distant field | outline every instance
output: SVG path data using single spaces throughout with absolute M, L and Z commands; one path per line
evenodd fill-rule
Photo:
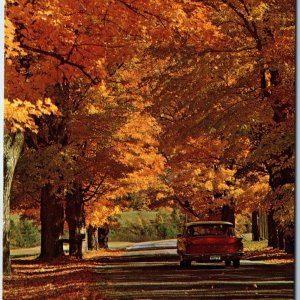
M 159 212 L 160 211 L 125 211 L 127 212 L 123 212 L 118 218 L 119 221 L 121 226 L 126 226 L 126 222 L 135 222 L 140 218 L 147 221 L 154 220 Z M 163 211 L 167 211 L 165 210 L 160 210 Z

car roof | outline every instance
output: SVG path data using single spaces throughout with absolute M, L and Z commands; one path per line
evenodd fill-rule
M 195 222 L 190 222 L 185 225 L 187 227 L 201 225 L 224 225 L 233 226 L 233 223 L 225 221 L 193 221 Z

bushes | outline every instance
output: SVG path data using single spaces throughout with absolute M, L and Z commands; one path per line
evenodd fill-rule
M 126 221 L 124 225 L 120 225 L 119 227 L 112 227 L 109 236 L 109 240 L 120 241 L 140 242 L 145 241 L 165 239 L 176 238 L 177 234 L 182 231 L 181 230 L 184 219 L 180 212 L 176 209 L 173 209 L 172 212 L 165 210 L 159 210 L 156 214 L 155 218 L 151 219 L 147 218 L 147 212 L 140 212 L 137 218 L 130 220 Z
M 32 247 L 40 245 L 40 233 L 36 226 L 35 227 L 34 222 L 23 217 L 19 217 L 21 218 L 11 218 L 11 223 L 10 238 L 11 246 L 15 248 L 22 247 Z

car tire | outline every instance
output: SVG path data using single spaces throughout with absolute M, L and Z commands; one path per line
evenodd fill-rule
M 240 261 L 238 258 L 237 260 L 233 260 L 233 267 L 235 268 L 239 268 L 240 266 Z
M 190 268 L 191 266 L 191 261 L 185 261 L 186 268 Z
M 180 267 L 184 268 L 188 268 L 191 267 L 191 261 L 183 260 L 181 260 L 180 263 Z
M 229 260 L 225 260 L 225 266 L 227 267 L 231 266 L 231 261 Z

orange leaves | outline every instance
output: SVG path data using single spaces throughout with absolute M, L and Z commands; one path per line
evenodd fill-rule
M 160 131 L 160 130 L 154 118 L 144 113 L 135 112 L 131 114 L 128 121 L 116 134 L 115 148 L 118 152 L 117 160 L 122 164 L 132 168 L 132 171 L 128 173 L 126 177 L 120 181 L 122 186 L 126 186 L 127 191 L 135 192 L 139 190 L 145 190 L 159 183 L 158 177 L 164 170 L 164 157 L 158 153 L 158 144 L 157 137 Z
M 254 172 L 248 175 L 248 178 L 237 183 L 241 187 L 235 190 L 234 196 L 236 200 L 236 206 L 238 210 L 249 210 L 249 211 L 257 209 L 257 207 L 261 207 L 265 209 L 265 210 L 269 208 L 268 203 L 264 203 L 264 199 L 270 191 L 269 180 L 269 176 L 263 176 L 260 174 Z M 255 181 L 250 180 L 251 177 L 256 177 Z
M 109 220 L 112 216 L 120 213 L 121 212 L 121 208 L 117 205 L 111 201 L 102 198 L 97 201 L 93 201 L 92 203 L 88 203 L 85 207 L 86 219 L 86 223 L 87 225 L 91 225 L 95 227 L 100 227 L 109 222 Z
M 58 63 L 53 62 L 52 68 L 48 68 L 46 72 L 53 72 L 57 66 L 61 69 L 62 75 L 68 78 L 77 78 L 84 75 L 99 80 L 107 77 L 96 61 L 103 59 L 105 65 L 111 63 L 121 63 L 152 45 L 161 46 L 171 44 L 178 33 L 187 35 L 191 41 L 191 45 L 196 42 L 204 43 L 204 38 L 200 39 L 198 35 L 216 30 L 207 18 L 205 9 L 198 5 L 192 8 L 193 12 L 186 12 L 188 4 L 171 1 L 130 1 L 126 0 L 110 1 L 81 1 L 77 3 L 68 0 L 36 3 L 31 4 L 26 1 L 20 0 L 19 2 L 9 6 L 7 10 L 7 15 L 13 23 L 18 24 L 18 38 L 22 48 L 34 55 L 39 53 L 43 58 L 42 63 L 51 58 L 55 58 Z M 73 67 L 68 70 L 68 66 Z
M 34 105 L 28 101 L 23 101 L 19 99 L 14 99 L 12 102 L 7 99 L 4 99 L 5 110 L 4 114 L 5 122 L 5 129 L 11 132 L 15 132 L 19 130 L 24 131 L 26 128 L 32 130 L 33 132 L 37 132 L 38 128 L 34 120 L 34 117 L 40 117 L 43 115 L 51 115 L 49 114 L 59 115 L 60 114 L 56 106 L 52 104 L 51 100 L 47 97 L 44 101 L 40 100 L 37 101 L 36 105 Z

